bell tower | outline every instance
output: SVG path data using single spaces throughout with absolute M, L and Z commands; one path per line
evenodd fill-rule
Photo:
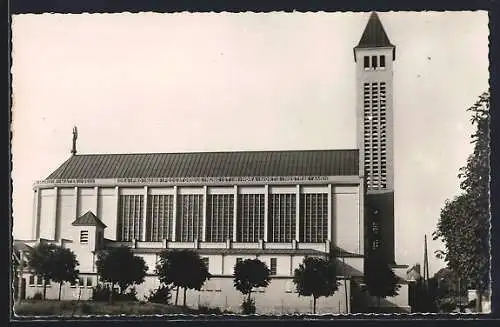
M 359 42 L 354 49 L 354 57 L 356 65 L 357 115 L 357 142 L 360 153 L 360 171 L 365 178 L 367 195 L 366 200 L 366 218 L 367 252 L 377 250 L 382 251 L 390 262 L 394 262 L 394 179 L 393 156 L 393 63 L 396 57 L 396 49 L 389 39 L 376 12 L 372 12 Z

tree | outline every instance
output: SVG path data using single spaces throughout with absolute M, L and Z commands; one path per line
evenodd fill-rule
M 43 289 L 43 299 L 47 298 L 46 297 L 46 285 L 50 282 L 51 278 L 52 268 L 53 270 L 52 264 L 50 260 L 52 253 L 56 250 L 57 246 L 56 245 L 43 242 L 39 242 L 36 246 L 32 247 L 28 253 L 27 258 L 27 265 L 30 270 L 37 276 L 42 277 L 44 282 Z
M 179 287 L 183 287 L 184 291 L 183 306 L 186 307 L 186 295 L 187 289 L 191 289 L 200 290 L 203 285 L 211 276 L 209 273 L 208 268 L 201 259 L 198 253 L 191 250 L 179 250 L 175 251 L 165 251 L 160 254 L 160 259 L 158 264 L 156 267 L 156 272 L 159 277 L 161 283 L 168 285 L 172 285 L 177 288 L 176 293 L 176 306 L 178 302 L 178 295 Z
M 435 294 L 436 300 L 436 304 L 441 312 L 450 312 L 459 306 L 461 312 L 463 303 L 462 299 L 467 296 L 466 288 L 462 284 L 460 278 L 457 273 L 448 268 L 443 268 L 434 274 L 432 280 L 434 280 L 436 285 L 436 290 Z
M 14 288 L 14 295 L 16 300 L 20 300 L 20 285 L 22 277 L 22 269 L 23 269 L 21 261 L 21 252 L 13 248 L 11 262 L 11 273 L 13 278 Z
M 102 281 L 110 283 L 109 301 L 111 304 L 113 300 L 112 297 L 114 288 L 117 283 L 120 287 L 120 294 L 122 295 L 129 285 L 138 284 L 143 282 L 148 269 L 142 257 L 135 256 L 128 247 L 116 247 L 108 250 L 99 252 L 97 261 L 96 262 L 97 271 Z
M 380 307 L 380 302 L 381 298 L 396 296 L 400 287 L 398 283 L 398 278 L 390 267 L 390 263 L 382 251 L 377 250 L 372 251 L 366 259 L 365 266 L 365 272 L 364 281 L 368 291 L 371 296 L 377 297 L 378 307 Z
M 62 284 L 65 282 L 71 282 L 75 281 L 78 277 L 79 271 L 75 268 L 78 266 L 78 262 L 74 253 L 69 249 L 60 247 L 56 247 L 49 256 L 48 261 L 51 268 L 50 273 L 50 279 L 58 283 L 59 283 L 59 294 L 58 299 L 61 300 L 61 294 Z
M 294 272 L 293 282 L 300 297 L 301 296 L 313 296 L 313 314 L 316 314 L 316 301 L 320 296 L 328 297 L 332 295 L 337 291 L 339 284 L 337 280 L 336 267 L 335 260 L 331 258 L 330 260 L 317 257 L 306 257 Z
M 244 295 L 247 295 L 246 305 L 249 305 L 251 302 L 251 294 L 254 288 L 263 287 L 268 287 L 270 280 L 270 271 L 265 263 L 257 259 L 245 259 L 247 260 L 238 261 L 234 268 L 234 287 Z
M 433 234 L 433 240 L 440 239 L 444 242 L 445 250 L 436 251 L 436 257 L 444 259 L 450 269 L 457 273 L 461 280 L 467 281 L 467 286 L 476 289 L 477 293 L 476 310 L 481 312 L 481 300 L 489 285 L 490 248 L 489 239 L 490 218 L 489 199 L 489 120 L 490 94 L 486 92 L 480 96 L 478 101 L 466 111 L 472 112 L 471 123 L 476 126 L 476 130 L 471 136 L 471 143 L 475 145 L 473 152 L 468 158 L 466 165 L 459 170 L 460 187 L 463 193 L 451 200 L 446 201 L 441 211 L 437 227 Z

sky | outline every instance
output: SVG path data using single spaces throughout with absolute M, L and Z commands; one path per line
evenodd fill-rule
M 275 13 L 83 14 L 25 14 L 12 16 L 12 87 L 13 232 L 15 238 L 30 239 L 34 182 L 45 178 L 70 156 L 73 125 L 78 127 L 78 153 L 124 153 L 247 150 L 340 149 L 356 148 L 355 69 L 352 50 L 359 40 L 370 13 Z M 488 87 L 488 12 L 471 12 L 400 12 L 378 13 L 383 25 L 397 52 L 394 68 L 394 140 L 396 261 L 401 264 L 423 263 L 424 234 L 428 234 L 431 275 L 445 265 L 431 254 L 444 245 L 431 239 L 444 203 L 460 192 L 457 174 L 471 152 L 470 135 L 473 130 L 467 110 Z

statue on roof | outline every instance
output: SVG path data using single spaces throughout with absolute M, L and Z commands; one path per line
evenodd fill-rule
M 73 140 L 71 154 L 74 155 L 77 153 L 76 146 L 76 142 L 78 135 L 77 128 L 78 127 L 74 126 L 73 131 Z

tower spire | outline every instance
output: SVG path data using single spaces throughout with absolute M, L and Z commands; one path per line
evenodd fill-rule
M 73 128 L 73 131 L 72 148 L 71 153 L 72 155 L 76 155 L 77 151 L 76 147 L 76 143 L 78 135 L 77 128 L 75 125 Z
M 358 44 L 354 49 L 381 48 L 393 48 L 393 53 L 392 56 L 395 61 L 395 47 L 390 41 L 381 22 L 377 13 L 373 11 L 370 16 L 368 20 L 367 24 Z
M 428 260 L 427 241 L 427 237 L 428 236 L 424 235 L 424 260 L 423 275 L 425 284 L 427 285 L 429 278 L 429 271 Z

